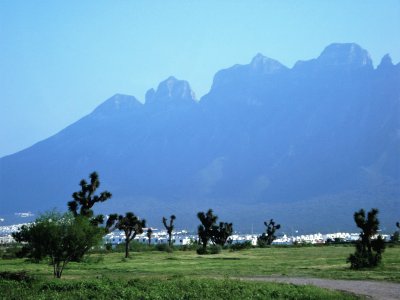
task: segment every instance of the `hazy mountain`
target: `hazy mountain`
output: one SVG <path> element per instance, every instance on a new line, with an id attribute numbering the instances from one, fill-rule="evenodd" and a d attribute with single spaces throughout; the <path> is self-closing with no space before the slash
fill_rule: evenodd
<path id="1" fill-rule="evenodd" d="M 78 182 L 95 169 L 100 173 L 101 188 L 113 192 L 113 198 L 97 208 L 104 212 L 124 212 L 130 210 L 146 218 L 152 226 L 161 226 L 161 216 L 175 213 L 179 227 L 196 228 L 196 212 L 212 207 L 223 220 L 232 221 L 240 230 L 261 229 L 264 220 L 272 217 L 283 225 L 283 231 L 348 230 L 353 227 L 352 213 L 360 208 L 379 207 L 383 229 L 392 230 L 396 221 L 400 220 L 400 64 L 394 65 L 387 54 L 375 69 L 368 52 L 355 44 L 332 44 L 325 49 L 318 58 L 307 61 L 298 61 L 291 70 L 275 60 L 257 54 L 248 65 L 237 65 L 216 73 L 210 92 L 197 101 L 188 82 L 171 77 L 147 92 L 144 105 L 132 96 L 116 95 L 105 101 L 90 114 L 53 136 L 23 151 L 0 159 L 1 216 L 18 211 L 43 211 L 56 206 L 64 210 L 72 192 L 78 190 Z"/>

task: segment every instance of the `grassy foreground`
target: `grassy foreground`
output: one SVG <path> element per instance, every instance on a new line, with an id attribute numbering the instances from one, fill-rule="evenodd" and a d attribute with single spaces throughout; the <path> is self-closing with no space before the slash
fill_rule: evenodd
<path id="1" fill-rule="evenodd" d="M 175 299 L 287 299 L 360 299 L 356 296 L 309 286 L 298 286 L 286 284 L 243 282 L 234 280 L 202 279 L 193 279 L 177 278 L 167 279 L 141 278 L 143 279 L 119 280 L 99 279 L 80 281 L 76 280 L 50 280 L 32 283 L 25 283 L 0 280 L 0 298 L 5 299 L 117 299 L 163 299 L 167 300 Z"/>
<path id="2" fill-rule="evenodd" d="M 359 271 L 350 270 L 346 260 L 347 256 L 354 251 L 354 247 L 342 246 L 323 246 L 319 247 L 279 247 L 250 249 L 234 252 L 224 250 L 221 254 L 198 256 L 195 251 L 177 251 L 170 253 L 156 251 L 146 252 L 132 252 L 130 259 L 123 259 L 123 253 L 92 254 L 83 263 L 70 263 L 65 270 L 61 280 L 52 279 L 52 268 L 45 262 L 37 264 L 28 262 L 23 259 L 0 259 L 0 271 L 26 271 L 37 279 L 32 283 L 0 280 L 0 298 L 10 299 L 58 299 L 62 297 L 66 299 L 100 299 L 112 297 L 118 299 L 266 299 L 345 299 L 352 296 L 308 286 L 298 286 L 272 283 L 240 282 L 231 278 L 262 275 L 330 278 L 335 279 L 364 279 L 400 282 L 400 246 L 387 248 L 383 256 L 383 265 L 375 269 Z"/>

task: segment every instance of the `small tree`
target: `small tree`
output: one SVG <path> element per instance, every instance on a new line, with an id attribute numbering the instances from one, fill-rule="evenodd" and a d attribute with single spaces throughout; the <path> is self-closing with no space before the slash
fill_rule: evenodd
<path id="1" fill-rule="evenodd" d="M 176 218 L 175 215 L 171 215 L 169 225 L 167 223 L 167 219 L 164 217 L 163 216 L 162 222 L 167 231 L 168 235 L 168 239 L 169 247 L 172 247 L 172 234 L 174 227 L 173 223 Z"/>
<path id="2" fill-rule="evenodd" d="M 396 230 L 391 237 L 391 241 L 395 243 L 398 243 L 400 240 L 400 230 L 397 230 Z M 400 223 L 398 222 L 397 221 L 396 226 L 399 229 L 400 229 Z"/>
<path id="3" fill-rule="evenodd" d="M 268 224 L 265 220 L 264 224 L 266 227 L 266 232 L 257 238 L 257 242 L 260 247 L 264 247 L 267 245 L 271 245 L 272 243 L 276 238 L 275 234 L 276 230 L 279 230 L 281 226 L 280 224 L 276 224 L 273 219 L 270 219 L 269 223 Z"/>
<path id="4" fill-rule="evenodd" d="M 362 208 L 360 211 L 354 213 L 354 219 L 356 224 L 362 231 L 360 234 L 360 239 L 356 243 L 356 252 L 350 255 L 347 260 L 351 265 L 350 267 L 353 269 L 359 269 L 369 267 L 374 267 L 380 264 L 381 260 L 385 247 L 384 241 L 381 235 L 379 235 L 375 238 L 376 234 L 378 233 L 379 227 L 379 221 L 377 217 L 378 209 L 372 209 L 368 214 L 366 219 L 365 212 Z"/>
<path id="5" fill-rule="evenodd" d="M 146 221 L 139 218 L 132 212 L 126 212 L 125 216 L 121 215 L 118 216 L 115 214 L 110 215 L 106 225 L 110 230 L 117 229 L 125 232 L 125 258 L 128 258 L 129 254 L 129 243 L 135 238 L 137 234 L 143 234 L 143 229 L 146 225 Z"/>
<path id="6" fill-rule="evenodd" d="M 220 221 L 219 226 L 214 225 L 212 229 L 212 241 L 217 245 L 221 245 L 219 246 L 223 247 L 227 241 L 228 237 L 232 235 L 233 231 L 233 227 L 232 223 L 221 222 Z"/>
<path id="7" fill-rule="evenodd" d="M 80 216 L 75 217 L 70 214 L 61 214 L 53 211 L 42 215 L 32 224 L 22 226 L 20 230 L 12 235 L 17 242 L 23 243 L 22 251 L 24 255 L 29 257 L 35 261 L 40 261 L 46 257 L 50 258 L 51 265 L 53 266 L 53 274 L 55 278 L 61 278 L 64 268 L 70 261 L 82 258 L 84 254 L 94 246 L 99 244 L 104 233 L 102 229 L 92 225 L 87 218 Z"/>
<path id="8" fill-rule="evenodd" d="M 75 217 L 79 215 L 89 218 L 94 225 L 103 224 L 104 219 L 103 215 L 94 216 L 92 208 L 95 204 L 99 202 L 103 202 L 111 198 L 112 194 L 107 191 L 101 192 L 100 195 L 95 195 L 96 189 L 100 186 L 99 175 L 95 172 L 90 173 L 90 184 L 84 179 L 81 180 L 80 183 L 81 190 L 72 194 L 73 200 L 68 203 L 68 207 Z"/>
<path id="9" fill-rule="evenodd" d="M 203 247 L 203 252 L 205 253 L 208 242 L 211 238 L 213 235 L 213 227 L 217 221 L 218 217 L 214 215 L 212 209 L 210 209 L 206 212 L 208 213 L 200 212 L 197 215 L 202 224 L 198 226 L 198 233 L 199 239 Z"/>
<path id="10" fill-rule="evenodd" d="M 146 234 L 148 239 L 148 244 L 150 247 L 151 243 L 151 239 L 152 235 L 153 232 L 151 228 L 149 227 L 147 230 Z"/>

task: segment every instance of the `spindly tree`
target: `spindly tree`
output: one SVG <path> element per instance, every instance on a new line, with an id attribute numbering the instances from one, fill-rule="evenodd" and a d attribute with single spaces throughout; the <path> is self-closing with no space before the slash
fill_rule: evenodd
<path id="1" fill-rule="evenodd" d="M 128 258 L 129 254 L 129 245 L 131 241 L 135 238 L 137 234 L 143 234 L 143 229 L 146 225 L 146 221 L 142 220 L 138 217 L 132 212 L 128 212 L 124 215 L 126 216 L 120 215 L 119 216 L 115 214 L 110 215 L 107 221 L 106 227 L 119 230 L 124 231 L 125 237 L 125 258 Z"/>
<path id="2" fill-rule="evenodd" d="M 153 231 L 150 227 L 146 230 L 148 231 L 146 233 L 148 240 L 148 244 L 150 247 L 151 243 L 151 239 Z"/>
<path id="3" fill-rule="evenodd" d="M 111 192 L 105 191 L 101 192 L 99 195 L 95 195 L 96 190 L 99 188 L 100 184 L 98 173 L 94 172 L 90 174 L 90 184 L 84 179 L 81 180 L 80 183 L 81 190 L 73 193 L 72 195 L 73 199 L 72 201 L 68 202 L 68 207 L 69 209 L 75 217 L 79 215 L 89 218 L 94 225 L 102 224 L 104 219 L 103 215 L 94 216 L 92 208 L 95 204 L 99 202 L 103 202 L 111 198 L 112 196 Z"/>
<path id="4" fill-rule="evenodd" d="M 397 230 L 396 230 L 391 237 L 391 241 L 395 243 L 398 243 L 400 240 L 400 230 Z M 399 229 L 400 229 L 400 223 L 398 222 L 397 221 L 396 226 Z"/>
<path id="5" fill-rule="evenodd" d="M 233 231 L 233 227 L 232 223 L 221 222 L 220 221 L 219 226 L 215 225 L 213 226 L 212 231 L 212 240 L 216 245 L 220 245 L 222 247 L 224 246 L 230 236 L 232 235 Z"/>
<path id="6" fill-rule="evenodd" d="M 80 216 L 74 217 L 71 213 L 61 214 L 53 211 L 42 215 L 29 225 L 25 225 L 17 232 L 13 233 L 14 240 L 23 244 L 22 253 L 35 261 L 39 261 L 48 257 L 53 268 L 53 274 L 55 278 L 61 278 L 64 268 L 70 261 L 80 259 L 95 245 L 99 244 L 104 233 L 102 229 L 91 224 L 88 218 Z"/>
<path id="7" fill-rule="evenodd" d="M 280 224 L 276 224 L 273 219 L 270 219 L 269 223 L 268 224 L 265 220 L 264 224 L 266 227 L 266 232 L 257 238 L 257 242 L 260 247 L 266 246 L 267 245 L 271 245 L 272 243 L 276 238 L 275 234 L 276 230 L 279 230 L 281 226 Z"/>
<path id="8" fill-rule="evenodd" d="M 168 241 L 169 247 L 172 247 L 172 234 L 174 227 L 173 223 L 176 218 L 175 215 L 171 215 L 170 217 L 169 226 L 167 223 L 167 219 L 164 217 L 163 216 L 162 222 L 167 231 L 168 235 Z"/>
<path id="9" fill-rule="evenodd" d="M 206 250 L 206 248 L 209 241 L 213 236 L 213 226 L 215 226 L 215 224 L 218 218 L 215 214 L 214 216 L 212 209 L 210 209 L 206 212 L 208 213 L 200 212 L 197 215 L 201 223 L 198 227 L 198 235 L 200 240 L 203 247 L 204 253 Z"/>
<path id="10" fill-rule="evenodd" d="M 385 244 L 383 239 L 381 235 L 375 236 L 378 234 L 379 226 L 379 221 L 377 217 L 378 213 L 378 209 L 371 209 L 366 218 L 365 212 L 362 208 L 360 211 L 354 213 L 354 220 L 356 224 L 362 231 L 361 231 L 359 240 L 356 243 L 356 249 L 355 253 L 350 255 L 347 260 L 351 265 L 351 269 L 359 269 L 369 267 L 374 267 L 380 264 L 383 252 L 385 248 Z"/>

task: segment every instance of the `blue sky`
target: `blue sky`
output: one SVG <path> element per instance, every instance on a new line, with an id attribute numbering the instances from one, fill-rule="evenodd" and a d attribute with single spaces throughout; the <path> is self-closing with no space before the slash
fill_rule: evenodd
<path id="1" fill-rule="evenodd" d="M 133 94 L 142 102 L 146 91 L 171 75 L 189 81 L 198 98 L 209 91 L 214 74 L 219 70 L 237 63 L 246 64 L 258 52 L 275 59 L 291 68 L 297 60 L 316 58 L 326 46 L 333 42 L 355 42 L 368 50 L 376 66 L 384 54 L 390 53 L 395 64 L 400 61 L 400 0 L 371 1 L 365 0 L 333 1 L 157 1 L 35 1 L 1 0 L 0 8 L 0 157 L 23 149 L 57 132 L 92 111 L 95 107 L 115 93 Z"/>

